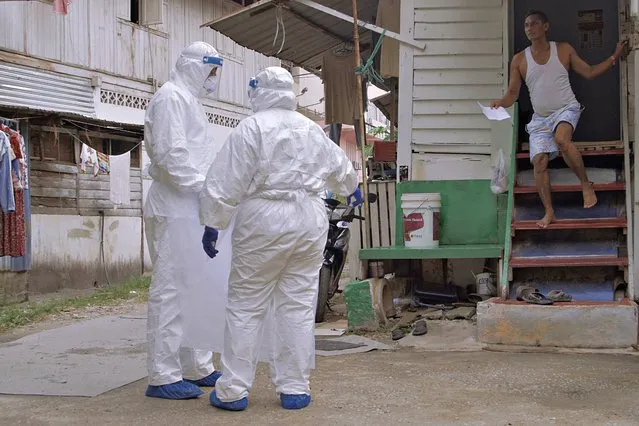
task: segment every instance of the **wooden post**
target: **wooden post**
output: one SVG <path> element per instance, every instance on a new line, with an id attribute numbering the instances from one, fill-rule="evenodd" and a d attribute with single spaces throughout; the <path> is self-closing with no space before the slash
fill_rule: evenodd
<path id="1" fill-rule="evenodd" d="M 365 237 L 362 242 L 362 248 L 366 248 L 370 247 L 370 205 L 368 201 L 368 186 L 366 172 L 366 168 L 367 160 L 365 152 L 366 140 L 366 133 L 363 103 L 362 82 L 362 75 L 357 73 L 357 100 L 359 123 L 361 138 L 362 177 L 362 183 L 365 215 L 366 221 L 364 222 L 365 230 Z M 358 15 L 357 4 L 357 0 L 352 0 L 354 31 L 353 41 L 356 67 L 361 67 L 361 59 L 359 37 Z"/>

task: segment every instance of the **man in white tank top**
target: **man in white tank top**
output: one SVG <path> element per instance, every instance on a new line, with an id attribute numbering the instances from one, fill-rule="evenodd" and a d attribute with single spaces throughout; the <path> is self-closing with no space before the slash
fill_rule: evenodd
<path id="1" fill-rule="evenodd" d="M 618 43 L 615 53 L 598 65 L 592 66 L 586 63 L 569 43 L 548 42 L 547 35 L 550 25 L 546 14 L 540 11 L 531 11 L 526 14 L 525 23 L 526 34 L 531 43 L 529 47 L 514 56 L 511 65 L 509 87 L 504 97 L 491 103 L 492 108 L 509 107 L 518 99 L 523 79 L 528 87 L 534 112 L 532 119 L 526 128 L 530 136 L 530 159 L 533 164 L 536 186 L 545 209 L 545 215 L 538 223 L 539 227 L 544 228 L 554 221 L 555 217 L 551 199 L 551 190 L 547 164 L 561 152 L 566 163 L 581 181 L 585 208 L 590 208 L 597 204 L 597 198 L 592 185 L 587 176 L 581 155 L 571 139 L 583 109 L 576 99 L 570 84 L 568 70 L 571 69 L 586 79 L 594 79 L 611 69 L 625 52 L 626 43 Z"/>

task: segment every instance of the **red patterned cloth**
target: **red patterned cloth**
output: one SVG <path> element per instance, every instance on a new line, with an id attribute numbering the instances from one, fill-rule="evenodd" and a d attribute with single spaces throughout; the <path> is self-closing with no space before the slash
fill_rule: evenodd
<path id="1" fill-rule="evenodd" d="M 21 190 L 14 191 L 16 208 L 15 212 L 5 214 L 0 209 L 0 256 L 23 257 L 26 253 L 26 235 L 25 230 L 26 224 L 25 213 L 24 192 Z"/>
<path id="2" fill-rule="evenodd" d="M 26 255 L 26 231 L 25 204 L 23 188 L 28 188 L 28 183 L 26 162 L 24 145 L 24 141 L 19 132 L 15 131 L 4 125 L 0 125 L 0 130 L 4 131 L 9 137 L 11 147 L 19 163 L 19 178 L 16 170 L 12 172 L 16 210 L 13 212 L 6 214 L 0 210 L 0 256 L 21 257 Z"/>

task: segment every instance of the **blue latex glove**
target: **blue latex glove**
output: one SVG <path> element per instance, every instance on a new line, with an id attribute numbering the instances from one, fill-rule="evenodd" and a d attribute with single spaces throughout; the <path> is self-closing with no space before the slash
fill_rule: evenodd
<path id="1" fill-rule="evenodd" d="M 359 187 L 355 190 L 355 192 L 354 193 L 347 197 L 347 204 L 353 207 L 358 207 L 363 204 L 363 196 Z"/>
<path id="2" fill-rule="evenodd" d="M 202 244 L 203 248 L 207 255 L 211 258 L 215 258 L 218 252 L 215 248 L 216 243 L 218 238 L 218 231 L 214 228 L 209 227 L 205 225 L 205 230 L 202 239 Z"/>

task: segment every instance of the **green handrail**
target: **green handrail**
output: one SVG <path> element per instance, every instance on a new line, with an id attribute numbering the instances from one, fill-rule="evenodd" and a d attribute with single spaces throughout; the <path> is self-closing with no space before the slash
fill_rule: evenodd
<path id="1" fill-rule="evenodd" d="M 501 294 L 503 298 L 508 298 L 509 292 L 509 281 L 508 276 L 512 242 L 511 232 L 512 226 L 512 220 L 514 205 L 514 189 L 516 178 L 516 160 L 518 136 L 518 103 L 514 103 L 513 120 L 512 147 L 509 172 L 508 203 L 505 223 L 504 246 L 502 267 L 500 283 Z"/>

